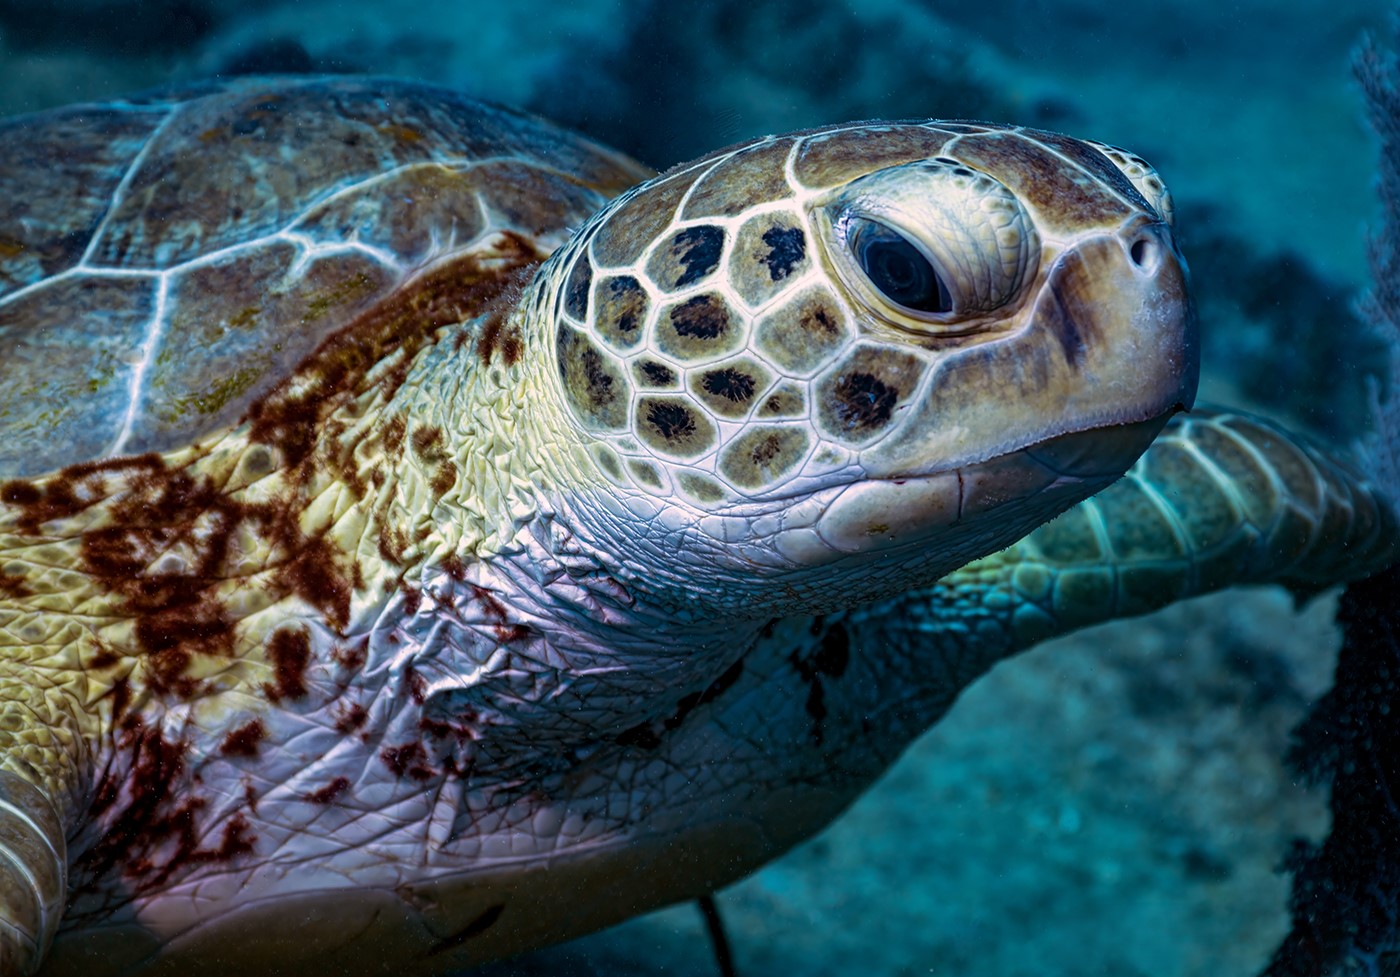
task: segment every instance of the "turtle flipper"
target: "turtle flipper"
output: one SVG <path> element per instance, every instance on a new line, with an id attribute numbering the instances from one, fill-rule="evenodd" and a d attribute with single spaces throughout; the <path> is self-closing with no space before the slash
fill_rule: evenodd
<path id="1" fill-rule="evenodd" d="M 906 594 L 851 615 L 847 624 L 860 639 L 914 649 L 930 641 L 946 647 L 949 634 L 976 633 L 976 641 L 963 636 L 940 657 L 956 672 L 931 678 L 938 687 L 961 688 L 999 659 L 1052 636 L 1111 619 L 1147 613 L 1178 600 L 1238 584 L 1280 583 L 1302 593 L 1365 576 L 1400 558 L 1400 531 L 1395 510 L 1378 488 L 1320 450 L 1262 420 L 1234 412 L 1201 409 L 1173 420 L 1124 478 L 1035 531 L 1011 547 L 961 568 L 923 591 Z"/>
<path id="2" fill-rule="evenodd" d="M 1294 438 L 1265 421 L 1237 413 L 1203 410 L 1175 420 L 1120 482 L 1034 532 L 1000 558 L 1011 568 L 1011 586 L 1019 602 L 1042 611 L 1038 622 L 1052 634 L 1113 618 L 1142 614 L 1181 599 L 1237 584 L 1273 582 L 1308 591 L 1368 575 L 1393 561 L 1400 552 L 1395 512 L 1374 486 L 1321 451 Z M 1021 631 L 1035 615 L 1025 610 Z"/>
<path id="3" fill-rule="evenodd" d="M 0 770 L 0 977 L 32 974 L 38 970 L 57 927 L 65 903 L 67 863 L 64 834 L 58 812 L 42 791 L 17 774 Z"/>

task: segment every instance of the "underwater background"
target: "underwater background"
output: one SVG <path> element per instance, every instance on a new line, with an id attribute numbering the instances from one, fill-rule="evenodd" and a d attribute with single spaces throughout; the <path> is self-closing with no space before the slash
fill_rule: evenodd
<path id="1" fill-rule="evenodd" d="M 0 114 L 9 115 L 217 74 L 261 72 L 370 72 L 428 80 L 563 121 L 660 169 L 752 135 L 850 119 L 936 117 L 1023 122 L 1125 146 L 1154 163 L 1172 189 L 1203 323 L 1203 399 L 1251 408 L 1337 444 L 1364 426 L 1367 378 L 1383 373 L 1383 344 L 1357 319 L 1352 303 L 1366 280 L 1366 228 L 1380 224 L 1372 186 L 1375 154 L 1349 56 L 1362 33 L 1388 34 L 1387 5 L 1379 0 L 1174 0 L 1115 6 L 1096 0 L 873 0 L 858 5 L 810 0 L 496 0 L 297 0 L 0 0 Z M 719 897 L 743 977 L 834 974 L 1171 977 L 1258 973 L 1287 929 L 1288 877 L 1279 869 L 1296 838 L 1318 839 L 1328 826 L 1325 793 L 1297 784 L 1281 762 L 1293 727 L 1329 682 L 1338 640 L 1330 594 L 1299 608 L 1279 589 L 1251 589 L 1190 602 L 1150 617 L 1080 632 L 999 666 L 831 829 Z M 716 974 L 697 910 L 683 905 L 568 945 L 482 970 L 493 977 Z"/>

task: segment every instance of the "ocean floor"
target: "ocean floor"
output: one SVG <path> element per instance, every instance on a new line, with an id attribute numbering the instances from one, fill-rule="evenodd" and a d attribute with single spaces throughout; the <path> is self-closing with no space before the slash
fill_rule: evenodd
<path id="1" fill-rule="evenodd" d="M 957 974 L 961 977 L 1207 977 L 1258 973 L 1287 928 L 1288 879 L 1277 869 L 1296 837 L 1318 838 L 1328 824 L 1324 794 L 1295 785 L 1280 761 L 1292 726 L 1328 684 L 1337 641 L 1327 597 L 1296 613 L 1289 597 L 1274 588 L 1256 588 L 1198 599 L 1137 621 L 1118 622 L 1056 640 L 997 667 L 829 830 L 719 896 L 742 977 Z M 697 909 L 689 904 L 638 919 L 604 933 L 485 970 L 492 977 L 709 977 L 716 972 Z"/>
<path id="2" fill-rule="evenodd" d="M 0 0 L 0 115 L 32 110 L 230 71 L 365 71 L 421 78 L 541 111 L 662 167 L 748 135 L 852 118 L 956 115 L 1023 121 L 1126 146 L 1153 160 L 1174 191 L 1203 316 L 1206 398 L 1258 408 L 1331 439 L 1353 435 L 1362 421 L 1365 374 L 1379 372 L 1379 346 L 1365 336 L 1350 307 L 1365 278 L 1365 228 L 1376 212 L 1371 181 L 1375 155 L 1348 60 L 1363 31 L 1386 32 L 1386 5 L 1378 0 L 1186 0 L 1112 6 L 1091 0 L 883 0 L 862 4 L 717 0 L 708 3 L 419 0 L 410 5 L 334 0 L 66 0 L 64 19 L 29 0 Z M 1257 589 L 1219 595 L 1061 639 L 998 667 L 832 828 L 719 896 L 743 977 L 869 973 L 886 975 L 1178 977 L 1257 973 L 1286 929 L 1287 878 L 1278 870 L 1296 837 L 1317 838 L 1327 827 L 1325 796 L 1295 784 L 1281 762 L 1290 729 L 1327 685 L 1338 640 L 1327 595 L 1298 612 L 1282 590 Z M 717 974 L 696 908 L 683 905 L 561 947 L 485 969 L 493 977 Z"/>

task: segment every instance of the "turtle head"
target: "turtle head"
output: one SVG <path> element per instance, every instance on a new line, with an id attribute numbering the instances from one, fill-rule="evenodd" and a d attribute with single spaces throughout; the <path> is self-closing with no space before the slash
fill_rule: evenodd
<path id="1" fill-rule="evenodd" d="M 829 609 L 920 586 L 1015 539 L 1118 477 L 1144 450 L 1170 414 L 1192 404 L 1198 371 L 1196 332 L 1185 267 L 1172 237 L 1170 199 L 1152 167 L 1124 152 L 1050 133 L 970 124 L 926 123 L 851 126 L 755 141 L 664 174 L 613 203 L 555 255 L 541 280 L 562 407 L 588 458 L 578 519 L 624 573 L 673 604 L 755 608 L 761 613 Z"/>

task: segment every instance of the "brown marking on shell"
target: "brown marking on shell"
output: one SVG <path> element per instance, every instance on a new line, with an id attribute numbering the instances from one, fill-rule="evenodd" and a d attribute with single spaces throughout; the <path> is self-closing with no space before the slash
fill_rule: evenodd
<path id="1" fill-rule="evenodd" d="M 794 159 L 794 174 L 799 183 L 810 188 L 829 188 L 844 184 L 860 176 L 888 167 L 942 155 L 945 147 L 954 137 L 947 132 L 909 125 L 873 126 L 816 133 L 805 138 Z"/>
<path id="2" fill-rule="evenodd" d="M 791 137 L 780 138 L 743 149 L 732 157 L 720 163 L 702 176 L 687 200 L 681 216 L 687 220 L 714 216 L 733 217 L 755 205 L 787 198 L 793 193 L 784 176 L 785 163 L 793 141 Z"/>
<path id="3" fill-rule="evenodd" d="M 768 361 L 785 373 L 800 376 L 810 375 L 826 365 L 850 337 L 851 331 L 844 311 L 824 288 L 814 288 L 781 305 L 760 321 L 756 328 L 755 347 Z"/>
<path id="4" fill-rule="evenodd" d="M 1058 156 L 1045 147 L 1013 133 L 1005 132 L 965 137 L 955 149 L 959 160 L 992 174 L 1013 193 L 1034 216 L 1038 227 L 1051 234 L 1081 231 L 1087 228 L 1116 226 L 1133 213 L 1133 209 L 1107 186 L 1097 180 L 1075 179 Z"/>
<path id="5" fill-rule="evenodd" d="M 266 738 L 266 730 L 260 719 L 254 718 L 242 724 L 229 732 L 220 745 L 220 752 L 225 755 L 234 756 L 253 757 L 258 755 L 261 743 Z"/>
<path id="6" fill-rule="evenodd" d="M 649 299 L 645 290 L 634 276 L 627 275 L 605 277 L 598 281 L 594 301 L 595 314 L 591 323 L 592 331 L 607 344 L 620 352 L 626 352 L 641 344 L 649 308 Z"/>

